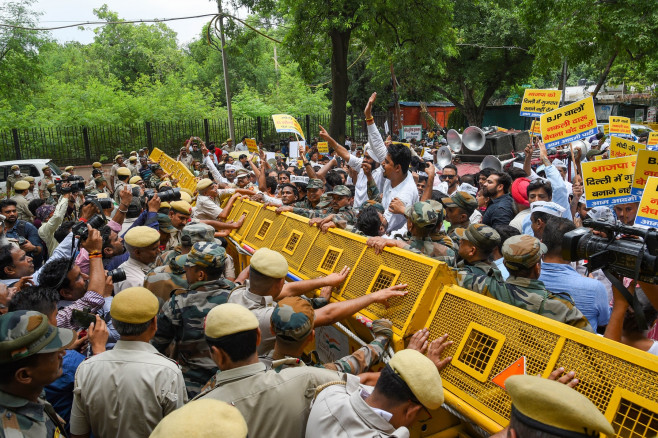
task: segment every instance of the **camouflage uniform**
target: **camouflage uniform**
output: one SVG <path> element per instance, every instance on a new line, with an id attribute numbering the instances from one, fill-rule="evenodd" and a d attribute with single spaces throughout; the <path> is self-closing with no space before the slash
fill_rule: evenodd
<path id="1" fill-rule="evenodd" d="M 186 289 L 188 286 L 185 276 L 185 269 L 176 260 L 184 256 L 179 256 L 174 259 L 171 259 L 167 265 L 157 267 L 150 271 L 145 277 L 144 286 L 152 292 L 163 303 L 170 299 L 172 291 L 179 289 Z"/>
<path id="2" fill-rule="evenodd" d="M 62 350 L 70 346 L 78 338 L 72 330 L 55 327 L 49 324 L 46 316 L 38 312 L 22 310 L 8 313 L 0 317 L 0 364 L 4 365 L 12 362 L 21 360 L 35 354 L 52 353 Z M 65 432 L 63 422 L 49 403 L 41 397 L 35 402 L 26 399 L 0 390 L 0 413 L 2 424 L 0 436 L 7 437 L 49 438 L 62 436 Z M 48 343 L 47 338 L 52 338 Z"/>
<path id="3" fill-rule="evenodd" d="M 459 208 L 466 212 L 467 216 L 470 217 L 478 206 L 476 198 L 464 191 L 457 191 L 451 196 L 440 199 L 446 208 Z M 457 228 L 462 228 L 466 229 L 470 224 L 470 220 L 465 221 L 467 222 L 451 224 L 447 231 L 448 235 Z"/>
<path id="4" fill-rule="evenodd" d="M 304 365 L 317 367 L 357 375 L 366 371 L 380 359 L 387 347 L 392 334 L 392 323 L 386 319 L 373 321 L 372 328 L 375 339 L 369 344 L 360 348 L 352 354 L 344 357 L 334 362 L 322 364 L 318 360 L 316 354 L 312 354 L 308 361 L 303 361 Z M 302 342 L 309 336 L 313 326 L 315 314 L 311 304 L 306 300 L 300 297 L 289 297 L 280 301 L 271 316 L 271 325 L 278 339 L 283 339 L 294 342 Z M 302 359 L 288 357 L 278 360 L 273 360 L 271 351 L 267 356 L 263 357 L 259 360 L 278 372 L 286 368 L 302 365 Z"/>
<path id="5" fill-rule="evenodd" d="M 213 242 L 215 229 L 212 226 L 198 222 L 186 224 L 184 228 L 180 232 L 179 244 L 172 249 L 160 253 L 156 259 L 155 266 L 163 266 L 168 264 L 172 260 L 183 253 L 183 248 L 182 244 L 185 243 L 185 247 L 190 248 L 197 242 Z"/>
<path id="6" fill-rule="evenodd" d="M 435 259 L 444 262 L 450 266 L 455 266 L 456 262 L 456 255 L 454 250 L 442 243 L 434 242 L 430 236 L 423 237 L 417 236 L 410 236 L 407 241 L 407 245 L 403 248 Z M 414 225 L 417 229 L 435 229 L 437 223 L 441 223 L 443 218 L 443 210 L 441 204 L 435 201 L 422 201 L 406 208 L 405 215 Z"/>
<path id="7" fill-rule="evenodd" d="M 592 328 L 585 317 L 576 307 L 570 296 L 565 293 L 553 293 L 546 290 L 543 282 L 537 279 L 523 278 L 514 275 L 515 271 L 514 267 L 530 269 L 538 262 L 546 251 L 545 246 L 536 238 L 526 235 L 518 235 L 506 240 L 502 249 L 505 265 L 511 273 L 506 282 L 502 282 L 493 269 L 483 276 L 464 271 L 457 271 L 457 280 L 460 286 L 496 299 L 506 303 L 538 314 L 591 332 Z"/>
<path id="8" fill-rule="evenodd" d="M 324 210 L 317 208 L 321 205 L 319 204 L 315 210 L 292 209 L 294 213 L 307 217 L 311 219 L 319 217 L 324 217 L 331 214 L 336 215 L 335 220 L 346 223 L 348 225 L 355 225 L 357 218 L 357 212 L 349 205 L 341 207 L 337 212 L 330 208 Z M 342 185 L 334 187 L 334 190 L 325 194 L 328 198 L 333 195 L 344 197 L 348 197 L 352 195 L 350 189 Z"/>
<path id="9" fill-rule="evenodd" d="M 500 244 L 501 237 L 496 230 L 484 224 L 471 224 L 466 229 L 460 228 L 456 228 L 454 232 L 460 242 L 463 241 L 469 243 L 480 250 L 482 256 L 487 258 L 491 251 Z M 498 270 L 495 265 L 484 260 L 470 261 L 462 260 L 458 265 L 459 269 L 464 270 L 477 275 L 487 275 L 490 269 Z"/>
<path id="10" fill-rule="evenodd" d="M 381 203 L 382 201 L 383 195 L 379 190 L 376 183 L 373 178 L 373 180 L 369 180 L 367 183 L 367 195 L 369 200 L 372 200 L 378 202 L 376 203 Z"/>
<path id="11" fill-rule="evenodd" d="M 318 206 L 313 206 L 307 198 L 297 202 L 292 205 L 294 208 L 298 208 L 308 210 L 315 210 Z M 324 189 L 325 186 L 322 180 L 310 178 L 307 186 L 307 190 L 312 189 Z"/>
<path id="12" fill-rule="evenodd" d="M 215 280 L 193 283 L 187 290 L 181 289 L 175 290 L 170 299 L 163 307 L 158 317 L 158 328 L 151 344 L 163 354 L 173 340 L 176 344 L 174 358 L 181 366 L 188 394 L 190 398 L 198 394 L 204 384 L 217 372 L 217 368 L 210 356 L 204 333 L 204 325 L 205 317 L 212 308 L 226 302 L 234 284 L 223 278 Z M 224 248 L 214 243 L 199 242 L 195 244 L 187 255 L 181 256 L 186 267 L 223 267 L 225 256 Z"/>

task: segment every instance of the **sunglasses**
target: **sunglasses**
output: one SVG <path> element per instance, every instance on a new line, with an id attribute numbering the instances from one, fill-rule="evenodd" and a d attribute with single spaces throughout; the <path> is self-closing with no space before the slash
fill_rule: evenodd
<path id="1" fill-rule="evenodd" d="M 444 180 L 451 179 L 456 177 L 456 175 L 440 175 L 440 180 Z"/>

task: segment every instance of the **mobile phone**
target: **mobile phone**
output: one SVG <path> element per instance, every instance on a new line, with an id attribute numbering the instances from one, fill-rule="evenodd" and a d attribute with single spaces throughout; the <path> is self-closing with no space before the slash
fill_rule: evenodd
<path id="1" fill-rule="evenodd" d="M 88 308 L 82 311 L 77 309 L 73 309 L 72 314 L 71 321 L 78 326 L 86 328 L 90 326 L 90 324 L 96 322 L 96 318 L 95 314 L 90 313 Z"/>

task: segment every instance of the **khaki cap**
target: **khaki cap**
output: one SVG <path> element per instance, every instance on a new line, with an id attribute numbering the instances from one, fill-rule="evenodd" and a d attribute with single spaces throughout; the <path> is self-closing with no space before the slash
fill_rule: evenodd
<path id="1" fill-rule="evenodd" d="M 188 202 L 181 200 L 177 201 L 174 201 L 170 203 L 170 208 L 177 211 L 177 212 L 188 215 L 191 215 L 192 211 L 192 207 L 191 206 Z"/>
<path id="2" fill-rule="evenodd" d="M 288 272 L 288 263 L 284 256 L 279 253 L 279 252 L 271 250 L 267 248 L 261 248 L 254 252 L 251 258 L 250 263 L 251 268 L 266 276 L 273 278 L 283 278 L 287 276 Z"/>
<path id="3" fill-rule="evenodd" d="M 131 170 L 125 167 L 119 167 L 117 170 L 117 174 L 120 176 L 130 176 L 131 174 Z"/>
<path id="4" fill-rule="evenodd" d="M 415 397 L 422 405 L 431 410 L 437 409 L 444 403 L 444 397 L 441 377 L 436 366 L 431 360 L 421 353 L 415 350 L 406 349 L 396 352 L 387 364 L 407 385 Z"/>
<path id="5" fill-rule="evenodd" d="M 187 188 L 180 188 L 181 193 L 187 193 L 191 198 L 194 194 L 195 193 L 191 190 Z"/>
<path id="6" fill-rule="evenodd" d="M 213 181 L 208 178 L 203 178 L 205 179 L 201 179 L 197 184 L 197 190 L 201 191 L 207 188 L 213 184 Z"/>
<path id="7" fill-rule="evenodd" d="M 505 380 L 505 387 L 512 400 L 512 414 L 522 422 L 534 429 L 540 430 L 556 436 L 576 436 L 589 437 L 594 436 L 593 432 L 599 432 L 611 436 L 615 436 L 615 431 L 606 418 L 589 399 L 577 391 L 559 382 L 535 376 L 523 375 L 515 375 Z"/>
<path id="8" fill-rule="evenodd" d="M 217 306 L 210 310 L 205 319 L 205 336 L 212 338 L 221 338 L 225 336 L 246 331 L 253 330 L 259 327 L 258 319 L 250 310 L 238 304 L 232 303 L 226 303 Z"/>
<path id="9" fill-rule="evenodd" d="M 159 303 L 157 297 L 150 291 L 143 287 L 132 287 L 123 290 L 116 294 L 113 299 L 111 305 L 110 314 L 113 319 L 126 323 L 137 324 L 141 324 L 151 320 L 159 313 Z"/>
<path id="10" fill-rule="evenodd" d="M 193 203 L 192 202 L 192 196 L 186 192 L 183 192 L 181 189 L 180 196 L 181 200 L 186 202 L 189 204 Z"/>
<path id="11" fill-rule="evenodd" d="M 30 176 L 25 176 L 23 180 L 29 182 L 33 182 L 35 181 L 34 177 Z"/>
<path id="12" fill-rule="evenodd" d="M 144 248 L 149 246 L 159 241 L 160 237 L 160 233 L 153 228 L 146 226 L 139 226 L 131 228 L 125 235 L 124 239 L 130 246 L 140 248 Z"/>
<path id="13" fill-rule="evenodd" d="M 504 259 L 504 265 L 511 270 L 516 270 L 532 268 L 539 262 L 543 254 L 547 253 L 547 247 L 536 238 L 528 235 L 523 234 L 508 238 L 503 244 L 501 251 Z"/>
<path id="14" fill-rule="evenodd" d="M 143 181 L 143 179 L 139 176 L 134 176 L 130 178 L 129 181 L 130 184 L 136 184 L 141 181 Z"/>
<path id="15" fill-rule="evenodd" d="M 209 398 L 194 400 L 169 414 L 158 424 L 151 434 L 149 438 L 177 438 L 181 437 L 196 438 L 214 438 L 218 436 L 225 438 L 246 438 L 248 431 L 247 425 L 239 410 L 225 402 Z"/>
<path id="16" fill-rule="evenodd" d="M 11 168 L 11 170 L 18 170 L 20 169 L 18 165 L 12 165 Z"/>
<path id="17" fill-rule="evenodd" d="M 65 169 L 65 171 L 70 172 L 74 170 L 74 166 L 66 166 Z"/>
<path id="18" fill-rule="evenodd" d="M 92 165 L 93 168 L 101 168 L 102 166 L 103 165 L 99 162 L 94 162 Z"/>
<path id="19" fill-rule="evenodd" d="M 29 182 L 28 182 L 24 180 L 20 180 L 14 184 L 14 189 L 17 191 L 21 191 L 30 189 L 29 188 Z"/>

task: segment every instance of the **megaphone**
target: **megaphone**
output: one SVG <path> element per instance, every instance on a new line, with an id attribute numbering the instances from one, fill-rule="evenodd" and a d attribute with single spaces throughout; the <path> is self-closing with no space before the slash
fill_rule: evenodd
<path id="1" fill-rule="evenodd" d="M 452 153 L 451 149 L 447 146 L 443 146 L 439 148 L 436 154 L 436 167 L 442 170 L 446 165 L 451 164 L 452 160 Z"/>
<path id="2" fill-rule="evenodd" d="M 576 141 L 571 143 L 574 150 L 577 149 L 581 149 L 581 156 L 586 156 L 587 153 L 589 148 L 588 147 L 588 143 L 582 140 L 578 140 Z"/>
<path id="3" fill-rule="evenodd" d="M 459 153 L 462 148 L 462 135 L 457 131 L 451 128 L 446 135 L 447 142 L 450 149 L 452 151 L 455 153 Z"/>
<path id="4" fill-rule="evenodd" d="M 502 163 L 496 156 L 490 155 L 484 158 L 480 165 L 480 170 L 485 170 L 483 169 L 489 168 L 494 170 L 497 172 L 501 172 L 503 167 Z"/>
<path id="5" fill-rule="evenodd" d="M 484 132 L 479 128 L 475 126 L 470 126 L 465 129 L 462 138 L 463 143 L 466 148 L 472 151 L 477 151 L 481 150 L 484 146 L 486 141 Z"/>

